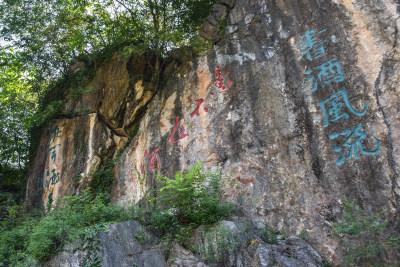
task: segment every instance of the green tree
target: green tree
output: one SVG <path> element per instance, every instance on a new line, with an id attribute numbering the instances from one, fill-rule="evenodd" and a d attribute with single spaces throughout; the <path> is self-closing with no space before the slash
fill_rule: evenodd
<path id="1" fill-rule="evenodd" d="M 210 13 L 215 0 L 84 0 L 5 0 L 0 3 L 0 15 L 2 19 L 0 26 L 0 36 L 11 43 L 21 51 L 21 57 L 26 63 L 26 67 L 28 71 L 35 74 L 35 80 L 39 82 L 35 85 L 39 88 L 50 78 L 56 78 L 61 74 L 68 76 L 68 66 L 81 55 L 90 55 L 112 45 L 125 44 L 135 44 L 138 49 L 146 50 L 150 49 L 159 55 L 174 48 L 189 44 L 195 38 L 195 34 L 204 18 Z"/>
<path id="2" fill-rule="evenodd" d="M 108 51 L 116 52 L 117 48 L 127 47 L 129 52 L 145 53 L 150 52 L 154 55 L 153 73 L 159 74 L 162 69 L 162 65 L 170 50 L 198 42 L 196 33 L 201 23 L 210 12 L 213 4 L 218 0 L 44 0 L 2 0 L 0 4 L 0 163 L 0 185 L 4 181 L 16 180 L 16 176 L 21 177 L 28 160 L 28 148 L 31 142 L 34 148 L 45 121 L 52 118 L 62 108 L 65 95 L 63 84 L 74 86 L 74 75 L 68 70 L 72 63 L 78 60 L 83 60 L 91 64 Z M 154 75 L 153 83 L 157 89 L 160 75 Z M 29 131 L 37 135 L 28 139 Z M 35 150 L 30 148 L 31 159 Z"/>
<path id="3" fill-rule="evenodd" d="M 24 172 L 28 158 L 28 150 L 29 146 L 28 137 L 28 130 L 35 107 L 35 95 L 29 91 L 29 87 L 27 83 L 28 77 L 24 76 L 22 64 L 16 58 L 16 53 L 9 49 L 1 48 L 0 53 L 0 190 L 3 188 L 9 191 L 14 191 L 23 187 L 23 180 Z"/>

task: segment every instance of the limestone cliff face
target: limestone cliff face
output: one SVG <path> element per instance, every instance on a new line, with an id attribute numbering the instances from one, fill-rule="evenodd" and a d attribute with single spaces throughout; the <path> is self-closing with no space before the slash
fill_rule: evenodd
<path id="1" fill-rule="evenodd" d="M 341 257 L 337 239 L 331 236 L 331 223 L 339 218 L 343 197 L 354 200 L 369 212 L 384 211 L 392 223 L 398 221 L 400 185 L 398 174 L 400 161 L 399 49 L 398 38 L 400 7 L 394 0 L 367 1 L 363 0 L 302 0 L 298 1 L 236 0 L 217 5 L 202 29 L 202 37 L 215 40 L 215 46 L 203 56 L 164 62 L 162 75 L 158 77 L 153 72 L 152 57 L 135 55 L 128 57 L 116 55 L 111 59 L 98 65 L 96 75 L 90 85 L 95 89 L 77 102 L 68 102 L 65 112 L 74 111 L 76 116 L 56 121 L 42 137 L 38 153 L 29 174 L 26 198 L 32 206 L 80 191 L 89 183 L 91 171 L 104 164 L 107 157 L 116 157 L 118 151 L 126 146 L 114 169 L 116 181 L 112 189 L 113 202 L 123 205 L 141 201 L 149 187 L 154 186 L 154 173 L 157 168 L 163 175 L 172 177 L 174 173 L 200 161 L 210 168 L 218 166 L 237 183 L 228 190 L 231 198 L 239 202 L 246 216 L 257 222 L 265 222 L 278 228 L 285 227 L 290 234 L 309 233 L 312 246 L 330 260 L 336 261 Z M 225 34 L 218 32 L 219 22 L 227 20 Z"/>

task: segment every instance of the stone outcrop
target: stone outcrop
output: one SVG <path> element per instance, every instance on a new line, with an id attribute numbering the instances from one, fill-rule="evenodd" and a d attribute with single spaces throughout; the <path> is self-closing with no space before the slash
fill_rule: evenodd
<path id="1" fill-rule="evenodd" d="M 101 231 L 99 235 L 99 241 L 97 254 L 101 262 L 101 267 L 126 267 L 130 266 L 147 267 L 159 266 L 162 267 L 167 266 L 158 239 L 152 234 L 146 230 L 135 220 L 111 225 L 109 225 L 107 234 Z M 78 267 L 83 266 L 89 262 L 88 251 L 78 249 L 82 245 L 77 243 L 67 245 L 66 249 L 56 254 L 50 261 L 45 263 L 43 267 L 52 267 L 61 266 Z"/>
<path id="2" fill-rule="evenodd" d="M 175 243 L 170 250 L 169 259 L 166 261 L 162 252 L 162 245 L 154 235 L 146 230 L 136 220 L 127 222 L 110 225 L 107 233 L 101 231 L 98 237 L 99 241 L 97 254 L 102 267 L 126 267 L 130 266 L 147 267 L 207 267 L 209 262 L 214 264 L 218 261 L 220 266 L 251 267 L 266 267 L 281 266 L 285 267 L 300 266 L 316 267 L 323 266 L 321 257 L 302 239 L 295 237 L 290 237 L 280 241 L 274 245 L 268 245 L 259 237 L 254 236 L 254 229 L 243 224 L 230 221 L 223 221 L 216 227 L 217 231 L 210 235 L 200 228 L 193 237 L 194 242 L 192 246 L 196 245 L 203 252 L 197 255 Z M 45 263 L 44 267 L 67 266 L 72 267 L 84 266 L 88 261 L 88 251 L 80 250 L 81 244 L 76 243 L 67 245 L 63 251 L 59 252 L 49 261 Z M 225 229 L 230 231 L 228 235 L 219 229 Z M 214 258 L 205 257 L 211 253 L 212 249 Z"/>
<path id="3" fill-rule="evenodd" d="M 285 267 L 296 266 L 307 266 L 311 267 L 324 266 L 322 259 L 305 241 L 297 237 L 293 236 L 286 238 L 280 236 L 276 243 L 272 244 L 266 243 L 261 230 L 242 218 L 236 218 L 236 221 L 222 221 L 211 230 L 199 229 L 193 237 L 193 242 L 199 250 L 201 258 L 211 259 L 215 262 L 218 262 L 218 266 L 231 266 L 239 267 L 243 266 L 262 267 L 285 266 Z"/>
<path id="4" fill-rule="evenodd" d="M 103 166 L 106 157 L 115 157 L 124 148 L 114 169 L 116 181 L 112 189 L 113 201 L 121 205 L 129 205 L 143 200 L 146 190 L 157 185 L 154 180 L 155 170 L 171 178 L 175 172 L 201 161 L 208 167 L 220 166 L 223 172 L 237 182 L 235 186 L 228 189 L 229 198 L 240 204 L 245 216 L 255 222 L 268 224 L 278 229 L 286 228 L 290 235 L 308 232 L 312 246 L 330 261 L 339 264 L 343 257 L 338 238 L 331 235 L 333 222 L 340 220 L 343 197 L 353 200 L 368 212 L 384 211 L 393 229 L 397 229 L 399 218 L 399 189 L 400 139 L 399 83 L 400 63 L 398 37 L 400 6 L 393 0 L 366 1 L 362 0 L 293 1 L 238 0 L 224 2 L 209 19 L 203 37 L 216 41 L 212 50 L 196 58 L 164 62 L 160 76 L 154 73 L 154 60 L 151 55 L 123 57 L 117 54 L 107 62 L 98 63 L 96 75 L 91 83 L 93 91 L 77 102 L 70 101 L 64 110 L 77 116 L 54 122 L 42 138 L 36 158 L 29 173 L 26 198 L 31 206 L 80 191 L 91 181 L 90 173 L 99 166 Z M 225 18 L 227 22 L 224 35 L 220 37 L 219 24 Z"/>

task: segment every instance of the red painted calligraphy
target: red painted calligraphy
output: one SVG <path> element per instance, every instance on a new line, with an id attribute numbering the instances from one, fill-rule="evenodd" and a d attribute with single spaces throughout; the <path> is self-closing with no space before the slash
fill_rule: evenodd
<path id="1" fill-rule="evenodd" d="M 159 158 L 158 151 L 164 148 L 161 147 L 157 149 L 150 153 L 148 153 L 148 150 L 145 150 L 145 154 L 144 155 L 145 159 L 150 158 L 148 167 L 150 170 L 154 170 L 155 168 L 155 164 L 157 164 L 158 171 L 159 173 L 161 169 L 160 156 Z M 141 167 L 141 168 L 143 172 L 143 167 Z"/>
<path id="2" fill-rule="evenodd" d="M 220 66 L 216 66 L 216 79 L 208 85 L 206 89 L 214 85 L 218 89 L 219 93 L 225 93 L 230 89 L 232 85 L 232 81 L 227 81 L 224 77 L 231 73 L 229 72 L 222 74 Z M 167 140 L 167 143 L 173 144 L 189 136 L 189 134 L 185 133 L 185 128 L 182 124 L 183 119 L 179 119 L 179 116 L 176 116 L 175 124 L 172 129 L 172 131 Z M 146 149 L 144 156 L 145 159 L 149 159 L 148 168 L 150 170 L 154 170 L 156 165 L 159 173 L 161 168 L 160 158 L 158 154 L 159 149 L 160 151 L 164 147 L 159 147 L 150 153 Z M 194 110 L 190 115 L 191 119 L 195 116 L 200 116 L 200 109 L 205 101 L 203 98 L 193 100 L 197 102 L 197 106 Z M 143 176 L 145 167 L 144 163 L 140 163 L 140 172 Z M 167 127 L 167 123 L 160 120 L 160 125 L 163 127 Z M 175 136 L 178 130 L 179 138 L 175 140 Z M 204 112 L 208 112 L 208 108 L 203 106 Z M 164 120 L 169 122 L 170 118 L 167 116 Z M 209 92 L 212 97 L 216 94 L 213 92 Z M 132 176 L 132 171 L 129 175 Z"/>
<path id="3" fill-rule="evenodd" d="M 204 99 L 198 99 L 194 101 L 198 103 L 196 109 L 192 112 L 190 116 L 191 116 L 192 119 L 195 115 L 198 116 L 201 114 L 199 112 L 201 104 L 204 102 Z M 208 112 L 208 108 L 204 108 L 204 111 L 207 112 Z"/>
<path id="4" fill-rule="evenodd" d="M 175 141 L 174 136 L 182 120 L 179 120 L 179 116 L 176 117 L 176 122 L 174 127 L 173 128 L 172 132 L 167 141 L 167 143 L 169 143 L 173 144 L 173 143 L 183 139 L 184 138 L 188 136 L 189 136 L 189 134 L 185 134 L 185 129 L 183 125 L 181 127 L 181 131 L 179 133 L 180 138 Z"/>
<path id="5" fill-rule="evenodd" d="M 231 73 L 229 72 L 228 72 L 222 75 L 221 72 L 221 70 L 219 66 L 217 66 L 216 75 L 217 79 L 213 81 L 213 82 L 209 84 L 208 88 L 213 85 L 220 89 L 219 93 L 223 93 L 227 92 L 230 88 L 232 84 L 232 81 L 228 81 L 228 87 L 225 83 L 225 81 L 223 77 Z"/>
<path id="6" fill-rule="evenodd" d="M 181 127 L 181 131 L 179 133 L 180 138 L 176 140 L 176 142 L 183 139 L 188 136 L 189 136 L 189 134 L 185 134 L 185 129 L 183 125 Z"/>

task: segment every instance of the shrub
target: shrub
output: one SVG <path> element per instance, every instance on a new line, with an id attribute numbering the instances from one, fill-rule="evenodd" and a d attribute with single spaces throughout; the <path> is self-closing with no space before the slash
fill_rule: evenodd
<path id="1" fill-rule="evenodd" d="M 214 227 L 204 228 L 202 239 L 202 243 L 200 243 L 199 247 L 194 248 L 203 258 L 207 259 L 208 263 L 211 267 L 215 263 L 222 263 L 230 255 L 226 252 L 233 250 L 238 247 L 239 243 L 238 235 L 236 235 L 224 225 L 215 225 Z"/>
<path id="2" fill-rule="evenodd" d="M 89 188 L 80 196 L 68 196 L 57 201 L 54 209 L 50 211 L 47 215 L 41 217 L 36 214 L 22 214 L 22 208 L 11 208 L 8 217 L 1 222 L 0 233 L 0 266 L 14 266 L 25 265 L 29 266 L 28 261 L 31 257 L 40 262 L 46 261 L 56 252 L 62 249 L 64 244 L 75 239 L 82 240 L 83 243 L 87 243 L 83 249 L 89 249 L 95 246 L 90 244 L 95 242 L 95 236 L 99 230 L 105 229 L 105 225 L 110 223 L 128 220 L 129 216 L 122 207 L 109 204 L 109 195 L 105 194 L 100 194 L 94 197 Z M 12 218 L 18 216 L 22 218 L 11 224 Z M 88 259 L 92 262 L 96 260 L 94 254 L 88 253 L 94 259 Z"/>
<path id="3" fill-rule="evenodd" d="M 400 248 L 400 236 L 392 236 L 384 230 L 389 222 L 384 217 L 383 212 L 368 215 L 363 209 L 344 198 L 343 211 L 343 220 L 336 223 L 334 223 L 334 233 L 340 236 L 345 247 L 345 263 L 358 266 L 365 266 L 381 264 L 384 256 L 386 256 L 395 249 Z"/>
<path id="4" fill-rule="evenodd" d="M 92 176 L 92 180 L 90 184 L 91 192 L 93 196 L 99 194 L 108 194 L 111 192 L 112 184 L 115 182 L 114 177 L 113 168 L 115 164 L 114 160 L 109 159 L 105 161 L 104 166 L 95 170 L 91 175 Z"/>
<path id="5" fill-rule="evenodd" d="M 82 245 L 79 249 L 89 251 L 85 266 L 100 266 L 100 260 L 95 252 L 98 244 L 97 236 L 98 230 L 105 230 L 107 224 L 131 220 L 136 220 L 160 237 L 168 249 L 173 242 L 182 243 L 189 238 L 192 231 L 200 224 L 211 224 L 230 214 L 232 205 L 228 203 L 222 203 L 223 194 L 220 185 L 221 172 L 203 172 L 201 164 L 197 164 L 185 174 L 177 172 L 178 181 L 172 180 L 165 177 L 160 177 L 164 186 L 159 201 L 165 204 L 165 210 L 147 210 L 134 206 L 127 210 L 121 207 L 110 204 L 110 195 L 102 191 L 110 181 L 101 182 L 101 177 L 112 178 L 109 168 L 100 169 L 95 175 L 97 190 L 88 188 L 79 196 L 68 196 L 57 200 L 45 217 L 43 212 L 24 214 L 22 205 L 17 205 L 13 202 L 7 202 L 0 195 L 1 205 L 0 211 L 6 215 L 0 222 L 0 266 L 32 266 L 32 260 L 43 262 L 51 258 L 54 253 L 62 249 L 65 243 L 80 239 Z M 146 237 L 139 233 L 136 237 L 140 242 L 144 242 Z"/>
<path id="6" fill-rule="evenodd" d="M 221 179 L 222 175 L 220 170 L 207 172 L 203 170 L 201 162 L 188 169 L 187 174 L 181 171 L 177 172 L 174 180 L 164 176 L 159 176 L 158 179 L 162 186 L 160 190 L 160 196 L 152 201 L 160 201 L 162 205 L 167 207 L 178 216 L 179 222 L 184 225 L 194 224 L 195 225 L 212 224 L 224 217 L 229 216 L 232 210 L 232 203 L 226 202 L 222 203 L 223 193 L 221 186 Z"/>
<path id="7" fill-rule="evenodd" d="M 269 224 L 265 224 L 263 231 L 263 233 L 266 243 L 271 244 L 277 244 L 278 242 L 278 236 L 279 232 L 270 228 L 268 225 Z"/>

